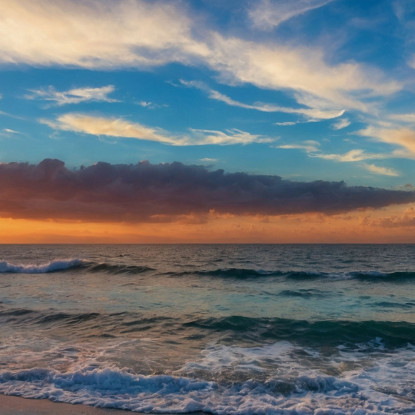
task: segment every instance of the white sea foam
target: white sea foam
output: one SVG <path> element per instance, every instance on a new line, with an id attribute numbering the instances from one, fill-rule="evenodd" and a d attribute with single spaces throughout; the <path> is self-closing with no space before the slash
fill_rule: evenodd
<path id="1" fill-rule="evenodd" d="M 41 398 L 70 403 L 82 403 L 87 405 L 125 409 L 141 412 L 162 413 L 183 413 L 199 411 L 220 415 L 283 415 L 287 414 L 322 415 L 366 415 L 398 413 L 411 413 L 415 412 L 413 373 L 415 369 L 413 348 L 403 349 L 392 355 L 380 355 L 378 359 L 364 367 L 360 364 L 344 370 L 336 376 L 305 366 L 295 354 L 299 349 L 287 341 L 262 346 L 246 348 L 211 344 L 202 354 L 200 361 L 188 362 L 179 374 L 144 376 L 112 366 L 107 368 L 97 361 L 78 362 L 64 371 L 40 368 L 0 371 L 0 393 L 24 396 L 30 398 Z M 214 374 L 226 369 L 251 373 L 252 378 L 239 381 L 228 379 L 210 381 L 201 373 L 190 373 L 204 368 Z M 341 349 L 333 359 L 333 366 L 354 362 L 355 352 Z M 320 358 L 319 354 L 302 349 L 310 359 Z M 259 378 L 255 380 L 255 374 L 259 374 Z M 358 360 L 362 364 L 361 355 Z"/>
<path id="2" fill-rule="evenodd" d="M 35 264 L 14 264 L 4 261 L 0 262 L 0 273 L 40 273 L 47 273 L 69 269 L 78 267 L 82 265 L 83 261 L 75 258 L 76 259 L 60 259 L 37 265 Z"/>
<path id="3" fill-rule="evenodd" d="M 81 403 L 88 405 L 126 409 L 134 411 L 158 413 L 185 413 L 195 411 L 201 411 L 221 415 L 321 414 L 381 414 L 390 412 L 392 401 L 375 405 L 357 392 L 357 387 L 349 382 L 341 381 L 329 376 L 322 376 L 314 378 L 303 376 L 296 380 L 303 388 L 286 396 L 270 386 L 251 381 L 224 386 L 217 383 L 167 375 L 151 376 L 134 375 L 114 369 L 86 369 L 81 371 L 62 373 L 45 369 L 33 369 L 16 372 L 4 372 L 0 374 L 0 393 L 18 395 L 30 398 L 45 398 L 60 402 Z"/>

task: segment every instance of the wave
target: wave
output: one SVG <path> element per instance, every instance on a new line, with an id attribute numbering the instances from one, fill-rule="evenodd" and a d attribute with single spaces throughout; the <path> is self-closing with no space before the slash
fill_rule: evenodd
<path id="1" fill-rule="evenodd" d="M 283 277 L 287 279 L 301 280 L 320 279 L 335 279 L 340 280 L 345 279 L 358 279 L 376 282 L 377 281 L 403 281 L 409 279 L 415 279 L 415 271 L 388 272 L 368 271 L 329 272 L 308 271 L 290 270 L 264 270 L 240 268 L 221 268 L 222 269 L 174 272 L 167 272 L 166 275 L 177 276 L 186 276 L 191 275 L 205 277 L 216 277 L 236 279 L 254 279 L 274 277 Z"/>
<path id="2" fill-rule="evenodd" d="M 281 414 L 297 413 L 294 407 L 300 404 L 305 393 L 319 393 L 322 399 L 330 393 L 336 393 L 337 397 L 357 393 L 358 386 L 350 382 L 330 376 L 319 375 L 313 376 L 299 376 L 293 379 L 273 379 L 263 383 L 252 380 L 227 384 L 185 377 L 166 375 L 157 375 L 147 376 L 129 373 L 115 368 L 106 368 L 100 369 L 87 367 L 75 371 L 63 373 L 48 369 L 36 368 L 25 370 L 0 372 L 0 392 L 31 398 L 44 398 L 67 403 L 83 403 L 91 406 L 122 409 L 150 413 L 190 413 L 199 412 L 217 414 L 235 414 L 256 415 L 276 413 Z"/>
<path id="3" fill-rule="evenodd" d="M 137 274 L 144 273 L 149 271 L 153 271 L 156 269 L 146 266 L 130 265 L 108 264 L 106 263 L 88 263 L 86 269 L 90 272 L 104 272 L 110 274 Z"/>
<path id="4" fill-rule="evenodd" d="M 298 280 L 329 279 L 343 280 L 344 279 L 355 279 L 362 280 L 366 282 L 404 282 L 410 280 L 415 279 L 415 271 L 382 272 L 376 271 L 323 272 L 315 271 L 291 270 L 267 270 L 243 268 L 220 268 L 209 270 L 188 270 L 167 272 L 163 274 L 175 277 L 196 276 L 242 280 L 246 279 L 279 278 Z M 149 266 L 133 264 L 116 264 L 95 262 L 77 258 L 69 259 L 56 259 L 46 263 L 40 264 L 15 264 L 5 261 L 0 261 L 0 273 L 12 273 L 35 274 L 49 273 L 79 270 L 89 273 L 105 273 L 113 275 L 126 274 L 132 275 L 145 273 L 158 270 Z M 295 295 L 297 294 L 286 292 L 285 295 Z M 307 293 L 297 293 L 306 297 Z"/>
<path id="5" fill-rule="evenodd" d="M 4 261 L 0 262 L 0 273 L 23 273 L 34 274 L 49 273 L 73 269 L 80 268 L 84 266 L 84 262 L 80 259 L 60 259 L 58 260 L 54 260 L 47 263 L 42 264 L 38 265 L 30 264 L 12 264 L 8 262 Z"/>
<path id="6" fill-rule="evenodd" d="M 51 329 L 65 329 L 92 337 L 96 336 L 101 337 L 110 334 L 115 337 L 138 336 L 144 331 L 150 331 L 159 336 L 167 336 L 172 333 L 182 333 L 183 339 L 196 334 L 201 337 L 209 337 L 212 333 L 225 334 L 227 338 L 235 340 L 244 339 L 254 341 L 286 340 L 296 344 L 333 347 L 343 346 L 351 348 L 359 348 L 363 343 L 368 347 L 378 347 L 380 343 L 384 348 L 393 349 L 410 345 L 415 345 L 415 323 L 404 322 L 378 321 L 322 320 L 314 321 L 280 318 L 259 318 L 234 315 L 225 317 L 198 318 L 194 319 L 188 317 L 184 320 L 178 317 L 162 316 L 151 316 L 134 312 L 112 313 L 69 313 L 57 312 L 52 310 L 42 311 L 17 308 L 7 308 L 0 305 L 0 322 L 4 324 L 10 324 Z"/>
<path id="7" fill-rule="evenodd" d="M 133 337 L 140 336 L 140 333 L 153 330 L 158 336 L 165 332 L 168 333 L 173 325 L 180 329 L 181 320 L 166 316 L 146 316 L 135 312 L 105 313 L 92 312 L 86 313 L 72 313 L 49 310 L 44 311 L 21 308 L 8 308 L 0 305 L 0 324 L 13 326 L 19 328 L 34 330 L 51 330 L 62 331 L 69 335 L 90 339 L 92 338 L 117 337 Z"/>
<path id="8" fill-rule="evenodd" d="M 392 348 L 406 347 L 415 343 L 415 323 L 406 322 L 329 320 L 313 321 L 278 318 L 255 318 L 239 316 L 228 316 L 230 317 L 198 319 L 185 323 L 185 326 L 220 332 L 232 332 L 236 336 L 256 341 L 269 339 L 284 340 L 304 345 L 337 347 L 342 346 L 355 348 L 365 344 L 369 347 L 377 347 L 381 345 L 386 348 Z"/>
<path id="9" fill-rule="evenodd" d="M 54 401 L 108 408 L 121 409 L 144 413 L 175 413 L 180 414 L 199 413 L 222 415 L 311 414 L 344 415 L 354 413 L 363 415 L 397 413 L 412 413 L 415 408 L 410 391 L 380 391 L 371 388 L 376 385 L 376 376 L 363 370 L 346 379 L 315 372 L 286 376 L 280 373 L 264 381 L 249 380 L 240 382 L 219 382 L 167 374 L 146 376 L 121 370 L 115 367 L 98 368 L 85 366 L 71 371 L 63 372 L 42 368 L 0 372 L 0 393 L 25 397 L 49 399 Z"/>
<path id="10" fill-rule="evenodd" d="M 103 272 L 111 274 L 137 274 L 155 270 L 151 267 L 132 265 L 113 264 L 90 262 L 76 258 L 74 259 L 59 259 L 51 261 L 47 263 L 37 265 L 33 264 L 13 264 L 6 261 L 0 262 L 0 273 L 14 273 L 35 274 L 39 274 L 80 269 L 95 273 Z"/>
<path id="11" fill-rule="evenodd" d="M 279 277 L 283 276 L 296 278 L 297 277 L 319 277 L 324 275 L 320 273 L 297 271 L 265 270 L 238 268 L 220 268 L 222 269 L 175 272 L 167 272 L 166 275 L 177 276 L 186 276 L 190 275 L 206 277 L 219 277 L 239 279 L 243 279 L 267 277 Z"/>

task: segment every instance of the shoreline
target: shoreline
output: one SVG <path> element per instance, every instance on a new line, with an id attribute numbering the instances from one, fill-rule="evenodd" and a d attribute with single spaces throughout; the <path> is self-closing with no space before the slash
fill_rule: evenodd
<path id="1" fill-rule="evenodd" d="M 56 402 L 46 399 L 25 398 L 20 396 L 0 394 L 0 415 L 84 415 L 125 415 L 129 413 L 140 415 L 148 415 L 141 412 L 134 412 L 126 409 L 104 408 L 100 408 L 79 404 L 73 404 L 60 402 Z M 193 412 L 186 415 L 207 415 L 201 412 Z M 175 415 L 173 414 L 164 414 L 167 415 Z"/>
<path id="2" fill-rule="evenodd" d="M 54 402 L 47 399 L 36 399 L 0 394 L 0 415 L 76 415 L 125 415 L 128 411 L 120 409 L 98 408 L 81 404 L 73 404 L 57 402 Z"/>

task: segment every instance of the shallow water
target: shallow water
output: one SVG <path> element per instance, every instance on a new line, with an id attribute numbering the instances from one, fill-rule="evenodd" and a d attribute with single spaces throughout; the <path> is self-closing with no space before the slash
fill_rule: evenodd
<path id="1" fill-rule="evenodd" d="M 0 246 L 0 340 L 0 393 L 156 413 L 202 411 L 218 414 L 349 414 L 415 413 L 415 245 L 156 245 Z"/>

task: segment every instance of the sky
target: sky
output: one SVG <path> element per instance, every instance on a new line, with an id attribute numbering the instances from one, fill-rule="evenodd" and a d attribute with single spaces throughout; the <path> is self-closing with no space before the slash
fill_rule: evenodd
<path id="1" fill-rule="evenodd" d="M 120 0 L 0 0 L 0 242 L 7 243 L 344 243 L 415 243 L 415 2 L 411 0 L 172 0 L 168 1 Z"/>

